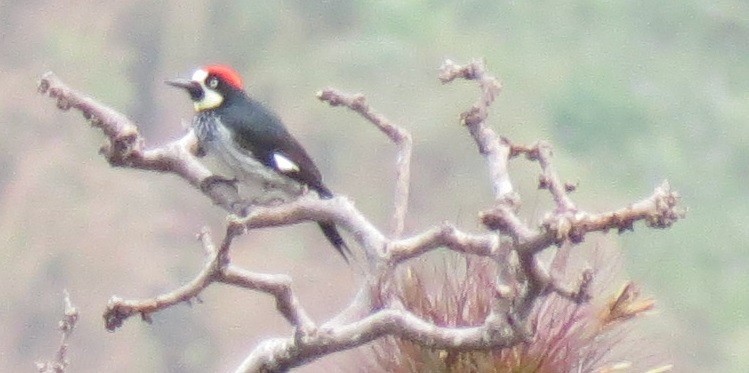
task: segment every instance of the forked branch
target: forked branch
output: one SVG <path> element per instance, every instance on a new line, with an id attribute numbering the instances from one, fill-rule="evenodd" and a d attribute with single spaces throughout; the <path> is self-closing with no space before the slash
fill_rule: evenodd
<path id="1" fill-rule="evenodd" d="M 236 372 L 279 371 L 304 364 L 333 352 L 352 348 L 389 334 L 427 347 L 460 351 L 493 349 L 513 346 L 533 337 L 528 317 L 534 306 L 549 293 L 554 292 L 574 302 L 586 302 L 592 277 L 590 272 L 582 272 L 579 284 L 561 284 L 538 260 L 537 253 L 556 245 L 581 242 L 589 232 L 616 229 L 621 232 L 632 229 L 634 222 L 645 221 L 650 227 L 668 227 L 684 215 L 678 207 L 679 196 L 665 183 L 648 198 L 617 210 L 601 213 L 588 213 L 576 206 L 568 194 L 575 188 L 562 182 L 552 166 L 551 147 L 542 141 L 528 147 L 513 144 L 500 136 L 486 124 L 490 106 L 502 88 L 499 81 L 488 73 L 480 60 L 461 66 L 446 60 L 438 76 L 444 84 L 459 78 L 477 81 L 480 91 L 477 103 L 460 115 L 460 122 L 465 125 L 487 163 L 489 177 L 494 193 L 494 203 L 478 216 L 489 232 L 467 233 L 448 222 L 402 239 L 408 202 L 412 145 L 411 135 L 371 108 L 363 95 L 346 95 L 329 88 L 318 93 L 319 99 L 333 106 L 346 106 L 372 123 L 394 142 L 398 148 L 394 211 L 389 235 L 383 234 L 345 196 L 323 201 L 308 195 L 278 206 L 253 208 L 245 217 L 231 219 L 221 244 L 217 247 L 205 229 L 199 236 L 207 258 L 203 267 L 192 281 L 171 292 L 143 300 L 128 300 L 112 297 L 104 315 L 106 328 L 113 330 L 134 314 L 146 320 L 160 310 L 197 299 L 204 289 L 214 283 L 221 283 L 266 293 L 274 297 L 279 311 L 295 329 L 293 336 L 265 340 L 241 363 Z M 318 324 L 311 319 L 292 290 L 292 279 L 284 275 L 258 274 L 232 265 L 229 253 L 234 238 L 249 229 L 296 224 L 307 221 L 330 221 L 350 233 L 374 264 L 375 273 L 368 274 L 356 297 L 342 313 L 347 315 Z M 481 325 L 464 328 L 447 327 L 428 322 L 402 307 L 375 305 L 369 294 L 386 285 L 395 267 L 442 246 L 463 254 L 488 257 L 517 275 L 510 280 L 521 286 L 510 287 L 498 282 L 492 310 Z M 228 211 L 237 212 L 238 194 L 230 183 L 208 183 L 214 176 L 195 156 L 196 138 L 191 132 L 164 146 L 147 150 L 136 125 L 123 115 L 68 87 L 50 72 L 41 77 L 39 91 L 55 99 L 60 110 L 77 109 L 93 125 L 102 130 L 109 141 L 103 152 L 110 165 L 176 174 Z M 557 206 L 532 227 L 518 215 L 520 196 L 515 192 L 507 166 L 510 160 L 521 154 L 540 165 L 539 186 L 549 192 Z"/>
<path id="2" fill-rule="evenodd" d="M 60 110 L 66 111 L 72 108 L 80 111 L 91 126 L 101 129 L 109 142 L 101 148 L 101 153 L 112 166 L 130 168 L 176 174 L 193 186 L 199 189 L 216 204 L 231 212 L 238 212 L 237 203 L 240 199 L 235 188 L 230 183 L 207 183 L 212 174 L 198 159 L 194 154 L 197 148 L 197 139 L 191 130 L 181 138 L 163 146 L 151 149 L 145 149 L 145 140 L 141 135 L 136 124 L 122 114 L 67 86 L 52 73 L 48 72 L 42 76 L 38 84 L 38 91 L 56 100 L 57 106 Z"/>
<path id="3" fill-rule="evenodd" d="M 69 347 L 68 342 L 77 324 L 79 317 L 79 312 L 70 299 L 69 293 L 65 289 L 64 294 L 64 312 L 63 317 L 59 323 L 58 328 L 61 333 L 61 337 L 57 351 L 54 360 L 36 363 L 38 372 L 43 373 L 64 373 L 68 367 L 69 363 L 67 356 Z"/>
<path id="4" fill-rule="evenodd" d="M 332 88 L 327 88 L 317 93 L 318 99 L 334 107 L 343 105 L 356 112 L 373 124 L 394 142 L 398 148 L 396 162 L 396 179 L 394 195 L 394 210 L 392 216 L 391 231 L 393 240 L 399 238 L 403 233 L 408 204 L 410 179 L 410 163 L 413 143 L 411 135 L 408 131 L 394 124 L 382 115 L 372 110 L 363 94 L 345 95 Z"/>

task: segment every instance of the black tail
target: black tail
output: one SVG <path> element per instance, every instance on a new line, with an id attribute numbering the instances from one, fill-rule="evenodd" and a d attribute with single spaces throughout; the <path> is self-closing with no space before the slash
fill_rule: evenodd
<path id="1" fill-rule="evenodd" d="M 328 240 L 342 256 L 346 262 L 349 262 L 349 257 L 352 255 L 350 250 L 340 234 L 335 224 L 328 222 L 318 222 L 318 224 L 323 233 Z M 319 185 L 318 187 L 314 188 L 322 199 L 329 199 L 333 197 L 332 192 L 323 185 Z"/>
<path id="2" fill-rule="evenodd" d="M 331 223 L 323 222 L 318 222 L 319 225 L 323 233 L 329 241 L 343 257 L 347 263 L 351 254 L 350 250 L 338 231 L 335 225 Z"/>

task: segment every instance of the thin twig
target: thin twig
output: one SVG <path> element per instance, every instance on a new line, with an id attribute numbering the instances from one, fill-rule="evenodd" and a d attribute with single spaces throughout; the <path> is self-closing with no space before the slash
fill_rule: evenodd
<path id="1" fill-rule="evenodd" d="M 70 300 L 70 296 L 67 290 L 63 290 L 65 307 L 64 308 L 64 315 L 61 321 L 59 322 L 58 327 L 61 332 L 61 337 L 58 349 L 55 355 L 55 360 L 44 362 L 36 362 L 37 368 L 40 373 L 64 373 L 69 365 L 67 357 L 68 347 L 68 341 L 74 330 L 78 320 L 79 314 L 77 309 Z"/>
<path id="2" fill-rule="evenodd" d="M 511 144 L 511 156 L 515 156 L 519 154 L 525 154 L 529 160 L 538 161 L 541 168 L 542 172 L 539 178 L 539 189 L 544 189 L 549 190 L 553 197 L 559 212 L 575 212 L 577 208 L 569 196 L 570 189 L 574 189 L 567 184 L 561 182 L 551 163 L 552 151 L 551 145 L 543 141 L 539 141 L 529 147 Z M 509 140 L 504 141 L 509 142 Z"/>
<path id="3" fill-rule="evenodd" d="M 477 81 L 481 90 L 481 94 L 477 102 L 469 109 L 460 115 L 460 122 L 466 126 L 477 145 L 480 153 L 486 159 L 489 170 L 489 175 L 493 188 L 495 200 L 499 201 L 511 195 L 513 189 L 507 166 L 511 148 L 502 142 L 497 133 L 485 124 L 489 107 L 501 90 L 501 83 L 495 78 L 486 73 L 484 63 L 478 60 L 464 66 L 457 65 L 452 60 L 446 60 L 440 68 L 439 79 L 444 85 L 458 78 Z"/>
<path id="4" fill-rule="evenodd" d="M 193 280 L 179 288 L 156 297 L 143 300 L 125 300 L 118 297 L 112 297 L 109 301 L 104 316 L 108 330 L 115 330 L 129 317 L 138 314 L 145 320 L 149 321 L 152 314 L 180 303 L 189 303 L 199 295 L 206 287 L 215 282 L 227 284 L 270 294 L 276 299 L 277 307 L 290 324 L 305 330 L 314 330 L 314 324 L 304 310 L 291 289 L 291 279 L 285 275 L 258 274 L 233 266 L 228 258 L 228 254 L 233 238 L 242 233 L 244 226 L 236 222 L 230 222 L 221 244 L 217 249 L 208 231 L 205 227 L 199 236 L 205 250 L 209 255 L 203 268 Z"/>
<path id="5" fill-rule="evenodd" d="M 392 140 L 398 147 L 396 165 L 396 184 L 394 198 L 394 212 L 391 219 L 391 233 L 393 239 L 398 239 L 403 233 L 408 206 L 410 177 L 410 165 L 413 143 L 411 134 L 403 128 L 394 124 L 382 115 L 373 110 L 367 102 L 363 94 L 347 95 L 331 88 L 327 88 L 317 93 L 318 99 L 334 107 L 343 105 L 356 112 L 373 124 Z"/>
<path id="6" fill-rule="evenodd" d="M 445 223 L 440 227 L 436 227 L 415 236 L 405 239 L 393 242 L 389 248 L 389 262 L 395 265 L 406 260 L 419 256 L 426 252 L 442 247 L 445 247 L 458 252 L 482 256 L 495 257 L 500 256 L 500 252 L 506 255 L 507 248 L 500 245 L 499 237 L 493 234 L 468 234 L 459 230 L 449 223 Z"/>

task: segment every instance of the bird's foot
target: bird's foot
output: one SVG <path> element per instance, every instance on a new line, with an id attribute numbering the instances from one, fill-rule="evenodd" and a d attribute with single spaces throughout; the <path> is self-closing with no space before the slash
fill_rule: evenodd
<path id="1" fill-rule="evenodd" d="M 197 145 L 194 151 L 194 155 L 200 158 L 205 157 L 207 154 L 206 149 L 205 151 L 204 147 Z"/>
<path id="2" fill-rule="evenodd" d="M 247 217 L 250 213 L 252 211 L 253 207 L 257 205 L 253 200 L 242 200 L 231 203 L 231 209 L 234 214 L 240 217 Z"/>
<path id="3" fill-rule="evenodd" d="M 230 179 L 219 175 L 212 175 L 200 181 L 200 187 L 201 191 L 206 192 L 212 190 L 217 184 L 228 185 L 232 187 L 235 191 L 238 190 L 237 185 L 238 179 L 234 178 Z"/>
<path id="4" fill-rule="evenodd" d="M 258 197 L 252 200 L 252 203 L 255 205 L 270 207 L 278 206 L 286 202 L 284 198 L 277 196 L 261 196 L 263 197 Z"/>

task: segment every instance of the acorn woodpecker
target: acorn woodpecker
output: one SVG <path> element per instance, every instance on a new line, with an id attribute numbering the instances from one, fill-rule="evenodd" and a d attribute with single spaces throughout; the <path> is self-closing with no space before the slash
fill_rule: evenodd
<path id="1" fill-rule="evenodd" d="M 190 79 L 176 79 L 165 81 L 169 85 L 185 89 L 194 103 L 195 113 L 192 125 L 198 139 L 201 151 L 216 157 L 233 171 L 237 180 L 244 183 L 260 183 L 268 192 L 279 191 L 288 196 L 298 196 L 307 188 L 314 190 L 323 199 L 331 198 L 333 194 L 323 183 L 319 170 L 300 143 L 291 135 L 278 117 L 266 107 L 249 96 L 244 90 L 241 76 L 232 68 L 222 65 L 211 65 L 196 70 Z M 329 222 L 318 222 L 320 228 L 329 241 L 346 260 L 350 252 L 334 224 Z"/>

